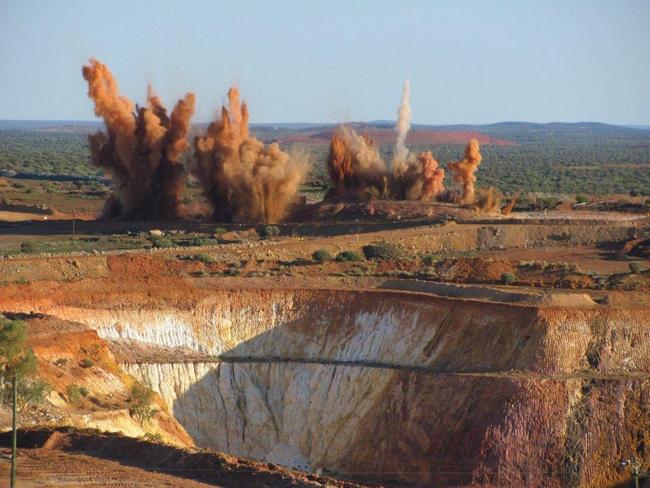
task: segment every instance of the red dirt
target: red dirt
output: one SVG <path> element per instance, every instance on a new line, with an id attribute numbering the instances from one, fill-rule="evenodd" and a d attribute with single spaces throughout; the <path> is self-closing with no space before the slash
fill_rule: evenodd
<path id="1" fill-rule="evenodd" d="M 21 431 L 19 438 L 18 477 L 22 488 L 42 488 L 68 486 L 79 486 L 85 488 L 103 488 L 108 485 L 119 487 L 168 487 L 172 488 L 237 487 L 264 488 L 304 487 L 363 488 L 364 485 L 289 470 L 273 464 L 249 461 L 208 450 L 184 449 L 91 430 L 58 429 Z M 7 475 L 9 462 L 0 460 L 0 474 L 3 478 Z M 8 446 L 10 438 L 9 433 L 0 434 L 0 445 Z M 2 453 L 6 454 L 8 450 L 3 448 Z"/>
<path id="2" fill-rule="evenodd" d="M 118 462 L 99 459 L 81 454 L 73 454 L 47 449 L 28 449 L 19 451 L 17 476 L 19 488 L 60 488 L 65 487 L 94 488 L 104 488 L 108 486 L 118 488 L 205 488 L 219 486 L 211 484 L 207 484 L 159 473 L 150 472 L 140 468 L 125 466 Z M 5 480 L 9 479 L 9 461 L 5 459 L 0 459 L 0 479 Z M 2 449 L 2 454 L 9 455 L 9 449 Z"/>
<path id="3" fill-rule="evenodd" d="M 306 283 L 318 284 L 324 280 L 363 276 L 377 282 L 405 273 L 399 277 L 468 284 L 500 284 L 504 273 L 514 273 L 517 285 L 547 288 L 650 290 L 650 273 L 647 260 L 633 259 L 640 265 L 640 273 L 629 275 L 630 259 L 618 257 L 615 251 L 591 246 L 545 247 L 484 251 L 478 256 L 460 251 L 436 249 L 436 241 L 468 245 L 476 226 L 454 224 L 438 227 L 423 227 L 307 239 L 300 238 L 249 242 L 206 248 L 184 248 L 164 250 L 153 253 L 146 252 L 54 258 L 30 257 L 0 261 L 0 271 L 5 282 L 18 282 L 4 289 L 6 300 L 14 293 L 32 297 L 55 288 L 44 281 L 82 281 L 88 289 L 119 283 L 144 288 L 172 281 L 198 277 L 220 279 L 235 275 L 241 279 L 264 278 L 267 287 L 282 277 L 300 281 L 302 287 Z M 391 261 L 339 262 L 315 263 L 310 256 L 317 248 L 326 249 L 334 255 L 343 250 L 360 251 L 363 245 L 384 240 L 402 244 L 403 258 Z M 437 263 L 428 265 L 420 257 L 431 252 Z M 213 262 L 201 262 L 196 255 L 209 255 Z M 514 225 L 502 229 L 518 230 Z M 531 231 L 539 231 L 542 227 L 534 227 Z M 19 284 L 26 278 L 30 283 Z"/>
<path id="4" fill-rule="evenodd" d="M 620 257 L 613 251 L 586 246 L 573 246 L 568 248 L 536 248 L 514 249 L 487 251 L 481 253 L 482 256 L 500 259 L 508 259 L 518 261 L 536 261 L 552 263 L 576 263 L 581 270 L 606 274 L 628 272 L 630 260 Z"/>

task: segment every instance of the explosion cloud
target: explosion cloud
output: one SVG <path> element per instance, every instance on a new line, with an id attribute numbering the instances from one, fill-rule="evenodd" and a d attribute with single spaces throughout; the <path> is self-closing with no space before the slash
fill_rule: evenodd
<path id="1" fill-rule="evenodd" d="M 169 115 L 158 97 L 149 89 L 146 107 L 134 107 L 132 102 L 119 94 L 117 82 L 106 65 L 92 58 L 89 65 L 83 67 L 82 73 L 89 86 L 88 96 L 95 102 L 95 114 L 103 118 L 106 126 L 106 133 L 100 131 L 89 136 L 92 163 L 104 169 L 112 175 L 112 193 L 104 207 L 103 216 L 142 219 L 154 217 L 173 218 L 179 216 L 180 194 L 185 178 L 185 170 L 179 158 L 189 146 L 186 138 L 190 128 L 189 122 L 194 110 L 195 97 L 191 92 L 180 100 Z"/>
<path id="2" fill-rule="evenodd" d="M 398 116 L 395 129 L 398 135 L 394 151 L 393 166 L 394 172 L 398 173 L 404 170 L 410 155 L 410 153 L 405 143 L 411 123 L 410 92 L 410 85 L 408 79 L 404 82 L 401 102 L 398 111 Z"/>
<path id="3" fill-rule="evenodd" d="M 220 119 L 211 123 L 205 135 L 195 138 L 195 157 L 193 169 L 212 205 L 215 219 L 219 221 L 241 221 L 275 223 L 284 217 L 290 204 L 296 200 L 298 189 L 304 178 L 307 168 L 305 161 L 299 157 L 293 157 L 281 150 L 277 143 L 266 145 L 249 135 L 248 124 L 249 113 L 246 104 L 240 102 L 239 91 L 235 86 L 228 91 L 228 105 L 222 107 Z"/>
<path id="4" fill-rule="evenodd" d="M 438 167 L 438 163 L 427 150 L 416 157 L 410 152 L 405 142 L 410 128 L 411 112 L 409 103 L 410 93 L 410 86 L 407 80 L 404 85 L 395 129 L 398 135 L 394 150 L 391 172 L 369 137 L 360 136 L 351 128 L 342 125 L 333 135 L 327 162 L 329 174 L 333 187 L 325 198 L 340 197 L 359 199 L 384 198 L 430 201 L 444 193 L 444 170 Z"/>
<path id="5" fill-rule="evenodd" d="M 326 197 L 340 197 L 362 199 L 373 197 L 381 198 L 385 195 L 387 188 L 387 176 L 386 165 L 369 137 L 360 136 L 352 129 L 342 125 L 333 135 L 327 162 L 328 170 L 333 187 Z"/>
<path id="6" fill-rule="evenodd" d="M 475 202 L 475 191 L 474 184 L 476 180 L 475 174 L 482 159 L 480 152 L 479 141 L 473 138 L 469 142 L 464 151 L 464 158 L 455 162 L 448 163 L 447 167 L 451 173 L 455 183 L 461 186 L 462 190 L 457 202 L 464 204 L 470 204 Z"/>
<path id="7" fill-rule="evenodd" d="M 407 170 L 403 173 L 401 178 L 394 176 L 395 182 L 395 186 L 404 188 L 402 198 L 409 200 L 432 201 L 444 192 L 444 170 L 438 167 L 438 163 L 433 157 L 431 151 L 426 151 L 419 154 L 416 161 L 407 166 Z"/>
<path id="8" fill-rule="evenodd" d="M 511 213 L 515 206 L 521 194 L 521 192 L 520 191 L 516 191 L 512 196 L 509 202 L 501 211 L 502 215 L 508 215 Z"/>

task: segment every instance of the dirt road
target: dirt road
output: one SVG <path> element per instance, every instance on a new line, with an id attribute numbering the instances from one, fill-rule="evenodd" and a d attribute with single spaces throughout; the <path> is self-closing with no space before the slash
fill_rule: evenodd
<path id="1" fill-rule="evenodd" d="M 18 479 L 17 488 L 70 488 L 74 487 L 85 488 L 103 488 L 107 487 L 118 488 L 211 488 L 224 485 L 207 484 L 185 479 L 179 477 L 122 465 L 118 462 L 98 459 L 88 456 L 64 453 L 56 450 L 40 449 L 26 449 L 20 451 L 18 459 Z M 0 483 L 4 486 L 8 486 L 10 467 L 10 461 L 4 457 L 0 459 Z M 3 450 L 2 454 L 7 454 L 7 450 Z"/>

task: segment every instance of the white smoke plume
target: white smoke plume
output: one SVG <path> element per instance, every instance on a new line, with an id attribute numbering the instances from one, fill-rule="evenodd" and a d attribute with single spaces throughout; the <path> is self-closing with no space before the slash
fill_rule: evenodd
<path id="1" fill-rule="evenodd" d="M 405 170 L 410 158 L 410 152 L 406 144 L 406 138 L 411 126 L 411 120 L 412 114 L 410 104 L 410 83 L 406 79 L 403 86 L 401 102 L 397 112 L 397 120 L 395 130 L 398 134 L 394 150 L 393 165 L 393 170 L 396 174 L 400 174 Z"/>

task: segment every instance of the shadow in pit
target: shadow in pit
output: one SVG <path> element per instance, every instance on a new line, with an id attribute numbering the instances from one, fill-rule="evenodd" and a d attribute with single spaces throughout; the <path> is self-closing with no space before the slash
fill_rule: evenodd
<path id="1" fill-rule="evenodd" d="M 472 482 L 479 471 L 493 473 L 498 467 L 499 457 L 484 447 L 492 430 L 506 424 L 507 407 L 522 398 L 522 381 L 508 376 L 495 377 L 488 374 L 521 366 L 523 358 L 539 348 L 545 338 L 536 331 L 534 310 L 487 303 L 465 304 L 465 315 L 489 313 L 490 308 L 503 310 L 498 314 L 510 324 L 503 327 L 512 337 L 513 350 L 500 349 L 503 359 L 477 351 L 471 360 L 461 361 L 460 344 L 452 345 L 446 353 L 438 354 L 429 368 L 397 363 L 399 355 L 385 358 L 380 350 L 371 353 L 359 342 L 363 339 L 368 347 L 384 340 L 389 350 L 400 340 L 381 338 L 381 326 L 377 327 L 378 338 L 357 336 L 366 325 L 342 317 L 362 308 L 361 298 L 338 302 L 333 295 L 326 320 L 322 318 L 323 310 L 310 302 L 293 304 L 302 317 L 276 326 L 240 343 L 219 356 L 222 362 L 208 366 L 202 377 L 176 398 L 172 407 L 174 416 L 199 445 L 262 461 L 266 460 L 304 470 L 320 470 L 328 475 L 361 483 L 403 486 L 465 486 Z M 412 353 L 413 358 L 427 357 L 444 343 L 452 341 L 458 325 L 449 311 L 453 304 L 434 309 L 440 315 L 436 328 L 432 322 L 422 330 L 437 330 L 432 339 L 427 335 Z M 467 343 L 481 344 L 488 324 L 477 324 L 467 331 Z M 395 325 L 396 334 L 401 334 L 405 328 Z M 434 302 L 430 297 L 412 299 Z M 370 307 L 378 314 L 382 307 Z M 371 300 L 382 300 L 380 293 Z M 426 322 L 434 317 L 419 317 Z"/>
<path id="2" fill-rule="evenodd" d="M 18 433 L 18 449 L 46 448 L 118 462 L 126 466 L 136 467 L 148 471 L 162 473 L 220 487 L 237 488 L 241 487 L 262 488 L 315 486 L 313 482 L 318 482 L 328 486 L 332 483 L 343 488 L 353 488 L 353 485 L 346 485 L 331 479 L 287 471 L 272 465 L 230 458 L 220 453 L 203 450 L 199 451 L 183 449 L 99 431 L 88 429 L 56 428 L 58 429 L 21 429 Z M 11 443 L 11 432 L 0 433 L 0 447 L 9 447 Z"/>
<path id="3" fill-rule="evenodd" d="M 491 429 L 506 423 L 505 415 L 509 404 L 517 401 L 520 385 L 511 378 L 497 378 L 413 370 L 405 366 L 384 365 L 380 363 L 288 359 L 281 357 L 270 359 L 230 357 L 226 363 L 217 364 L 204 376 L 175 400 L 173 407 L 174 416 L 199 445 L 262 461 L 268 460 L 278 464 L 308 471 L 317 470 L 335 478 L 365 484 L 410 487 L 434 486 L 441 487 L 470 485 L 479 471 L 495 472 L 498 466 L 498 457 L 483 449 Z"/>
<path id="4" fill-rule="evenodd" d="M 644 381 L 603 380 L 595 384 L 588 409 L 581 413 L 582 430 L 573 428 L 571 442 L 566 444 L 567 417 L 578 381 L 539 373 L 539 363 L 547 350 L 547 325 L 537 320 L 536 310 L 494 303 L 464 302 L 461 311 L 457 304 L 426 297 L 428 304 L 439 303 L 428 316 L 421 308 L 417 317 L 433 335 L 414 339 L 408 355 L 431 366 L 425 367 L 396 363 L 399 334 L 420 334 L 417 330 L 395 324 L 396 337 L 381 337 L 381 331 L 391 327 L 383 322 L 377 324 L 378 337 L 357 335 L 372 324 L 344 318 L 355 310 L 366 317 L 373 310 L 384 318 L 381 292 L 364 305 L 354 298 L 332 295 L 327 310 L 310 302 L 292 304 L 301 316 L 260 333 L 221 354 L 219 362 L 208 366 L 200 378 L 174 400 L 173 414 L 198 444 L 242 456 L 296 466 L 301 462 L 340 479 L 404 486 L 541 486 L 561 483 L 565 476 L 560 462 L 585 446 L 593 432 L 608 432 L 620 442 L 621 453 L 636 446 L 626 436 L 632 429 L 632 413 L 625 415 L 627 423 L 616 430 L 610 423 L 618 404 L 610 398 L 618 398 L 629 388 L 641 392 Z M 578 485 L 591 477 L 607 479 L 618 458 L 613 444 L 598 445 L 604 451 L 596 456 L 587 451 L 576 461 L 586 473 L 576 477 Z M 639 393 L 626 399 L 644 412 L 649 400 Z M 598 456 L 612 460 L 611 466 L 597 468 Z M 622 472 L 609 478 L 626 479 Z M 485 321 L 491 315 L 498 324 Z M 384 346 L 371 350 L 383 341 Z"/>

